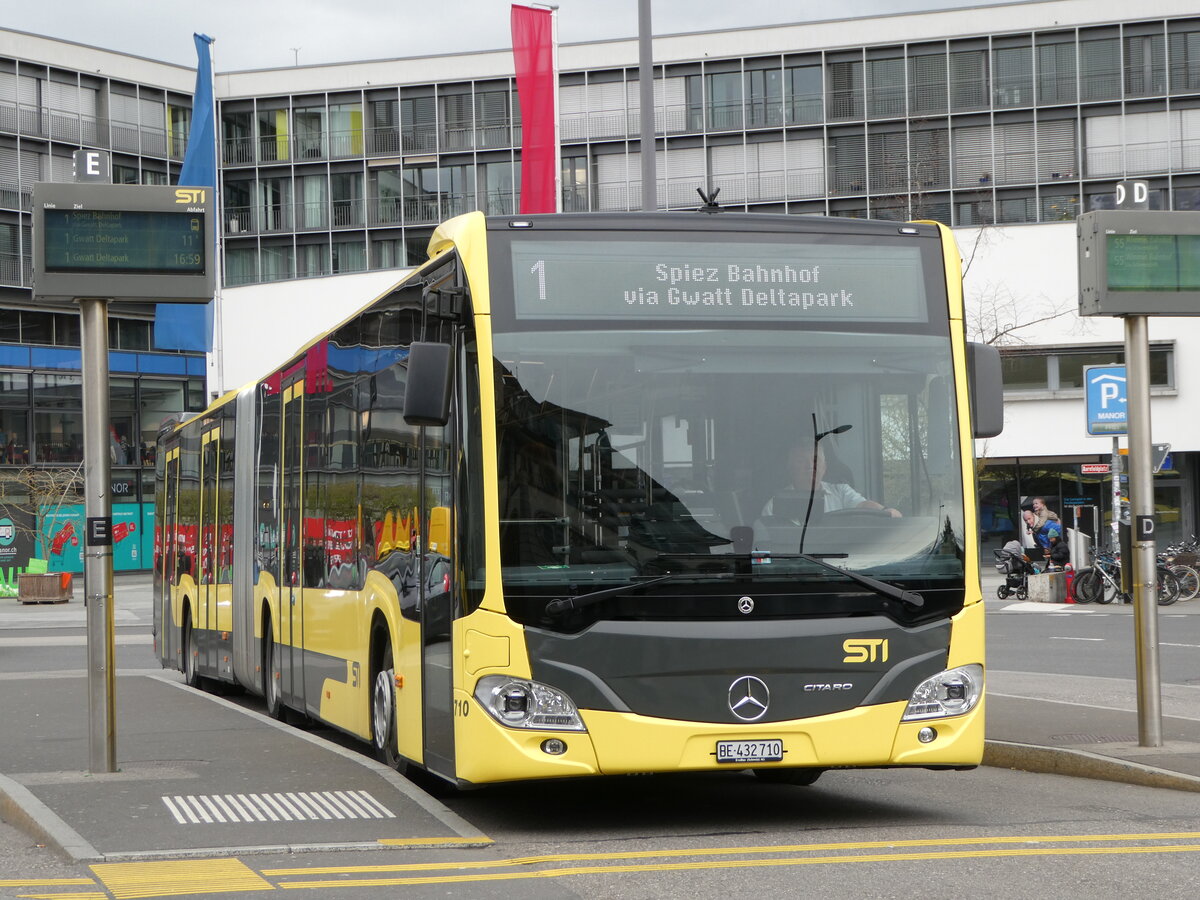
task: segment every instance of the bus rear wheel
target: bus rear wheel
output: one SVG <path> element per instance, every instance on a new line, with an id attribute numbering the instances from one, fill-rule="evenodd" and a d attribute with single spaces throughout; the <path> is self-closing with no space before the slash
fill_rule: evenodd
<path id="1" fill-rule="evenodd" d="M 395 679 L 392 649 L 389 643 L 385 648 L 373 682 L 371 708 L 373 744 L 377 759 L 392 768 L 399 769 L 401 764 L 401 758 L 397 750 L 396 727 Z"/>
<path id="2" fill-rule="evenodd" d="M 263 662 L 262 666 L 263 690 L 266 703 L 266 712 L 273 718 L 281 721 L 285 719 L 286 713 L 281 694 L 281 682 L 278 659 L 278 650 L 273 638 L 273 631 L 272 627 L 268 621 L 264 629 L 263 644 Z"/>
<path id="3" fill-rule="evenodd" d="M 816 782 L 826 769 L 819 768 L 757 768 L 752 770 L 757 779 L 768 784 L 785 784 L 799 786 L 809 786 Z"/>
<path id="4" fill-rule="evenodd" d="M 182 666 L 184 681 L 187 686 L 195 688 L 199 687 L 200 681 L 197 671 L 197 658 L 195 644 L 194 630 L 192 626 L 190 611 L 185 611 L 181 640 L 183 657 Z"/>

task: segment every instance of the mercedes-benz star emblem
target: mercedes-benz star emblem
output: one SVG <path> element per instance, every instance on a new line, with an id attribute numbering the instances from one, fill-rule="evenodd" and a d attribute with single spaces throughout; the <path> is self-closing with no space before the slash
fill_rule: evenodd
<path id="1" fill-rule="evenodd" d="M 750 614 L 753 610 L 755 606 L 754 600 L 748 596 L 744 596 L 739 599 L 737 606 L 738 610 L 743 614 Z"/>
<path id="2" fill-rule="evenodd" d="M 766 713 L 770 700 L 770 694 L 767 685 L 760 679 L 754 676 L 742 676 L 734 681 L 729 688 L 728 697 L 729 708 L 734 715 L 744 721 L 756 721 Z"/>

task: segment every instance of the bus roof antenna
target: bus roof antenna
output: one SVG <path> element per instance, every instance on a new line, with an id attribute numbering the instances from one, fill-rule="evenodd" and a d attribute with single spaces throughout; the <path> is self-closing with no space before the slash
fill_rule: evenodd
<path id="1" fill-rule="evenodd" d="M 700 211 L 708 213 L 720 212 L 721 208 L 716 202 L 716 198 L 720 191 L 720 187 L 716 187 L 708 194 L 701 188 L 696 189 L 704 205 L 700 207 Z"/>

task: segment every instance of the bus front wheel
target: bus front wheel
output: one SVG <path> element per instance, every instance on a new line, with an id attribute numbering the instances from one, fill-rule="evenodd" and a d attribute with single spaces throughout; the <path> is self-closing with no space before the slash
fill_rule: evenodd
<path id="1" fill-rule="evenodd" d="M 392 649 L 389 643 L 384 649 L 379 668 L 375 676 L 372 693 L 372 721 L 373 745 L 377 759 L 392 768 L 400 769 L 401 759 L 397 749 L 396 732 L 395 679 Z"/>

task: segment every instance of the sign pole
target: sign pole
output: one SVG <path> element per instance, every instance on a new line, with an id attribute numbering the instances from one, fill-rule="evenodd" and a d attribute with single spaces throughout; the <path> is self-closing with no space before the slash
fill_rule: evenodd
<path id="1" fill-rule="evenodd" d="M 1154 537 L 1154 504 L 1151 449 L 1149 346 L 1147 316 L 1125 316 L 1125 353 L 1129 376 L 1128 394 L 1129 418 L 1129 486 L 1132 532 L 1132 568 L 1134 592 L 1139 744 L 1144 747 L 1162 747 L 1162 733 L 1158 633 L 1156 547 Z"/>
<path id="2" fill-rule="evenodd" d="M 1111 469 L 1111 501 L 1112 505 L 1111 528 L 1111 546 L 1115 549 L 1120 546 L 1119 535 L 1119 525 L 1123 515 L 1121 481 L 1123 470 L 1123 460 L 1120 452 L 1119 439 L 1115 434 L 1112 439 Z"/>
<path id="3" fill-rule="evenodd" d="M 115 772 L 115 652 L 113 594 L 113 566 L 111 524 L 111 474 L 109 422 L 109 379 L 107 299 L 80 299 L 83 387 L 85 525 L 84 584 L 87 609 L 87 638 L 89 714 L 89 763 L 92 774 Z"/>

